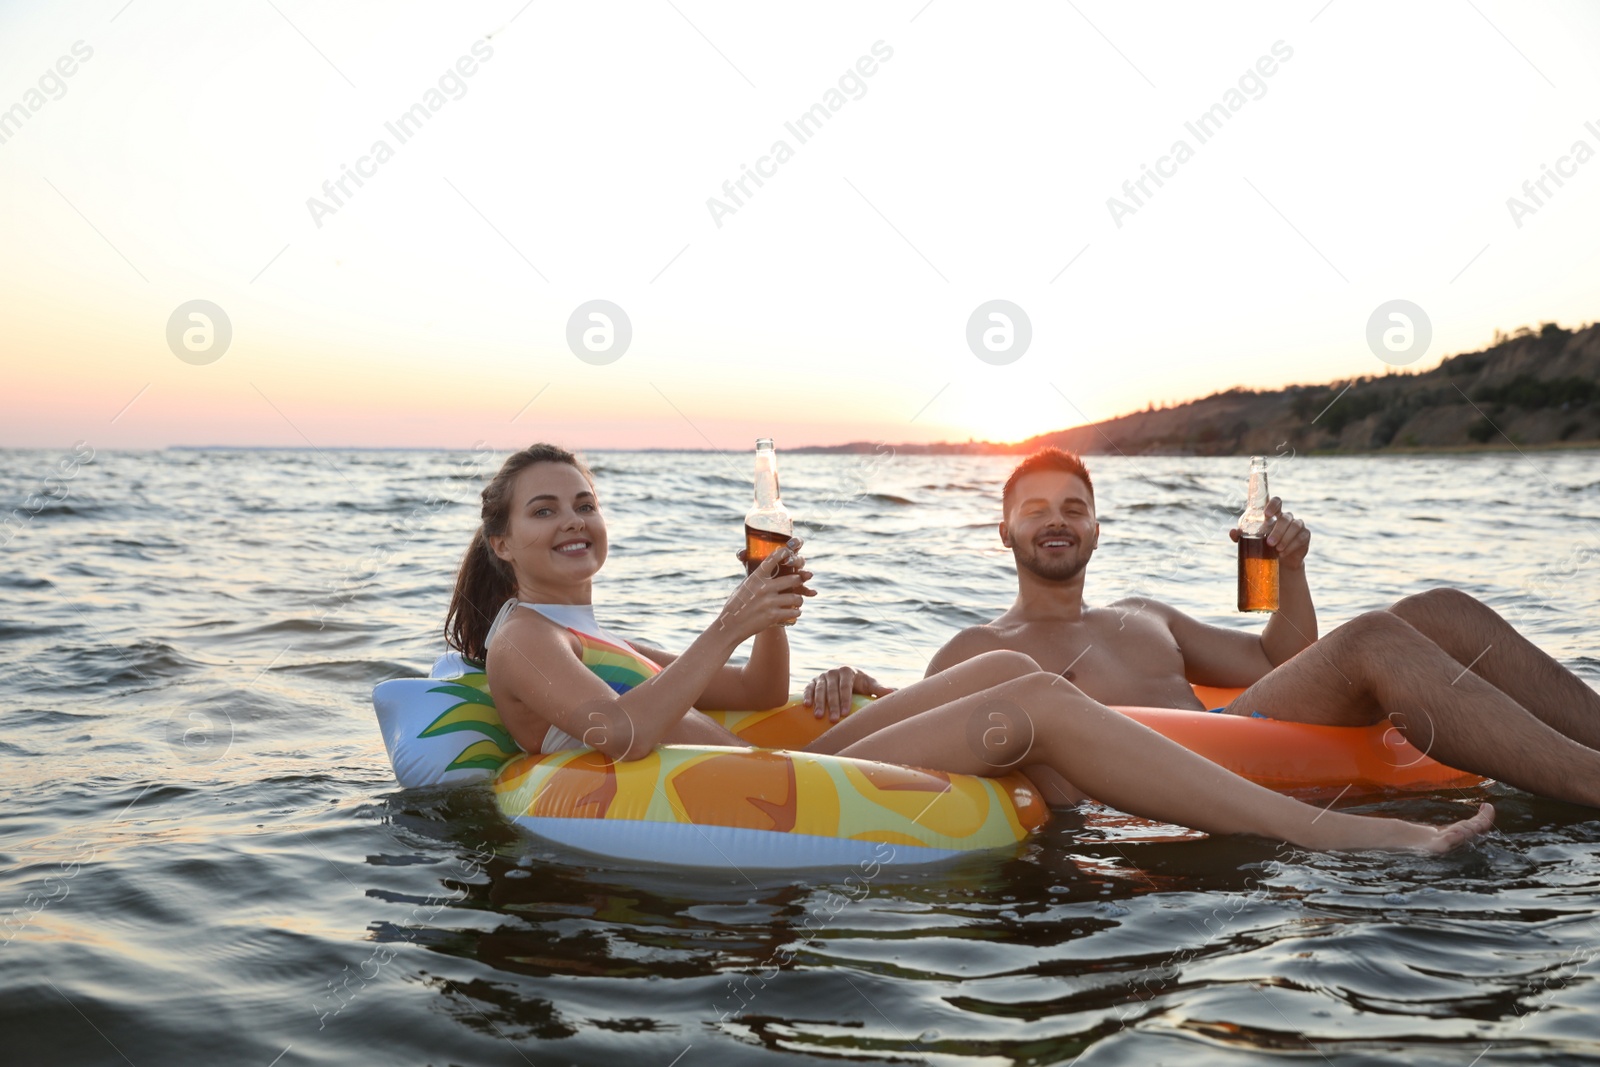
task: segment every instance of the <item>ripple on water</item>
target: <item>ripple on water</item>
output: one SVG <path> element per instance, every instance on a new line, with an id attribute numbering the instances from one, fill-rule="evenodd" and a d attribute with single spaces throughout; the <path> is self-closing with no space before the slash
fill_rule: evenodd
<path id="1" fill-rule="evenodd" d="M 0 1027 L 17 1062 L 119 1063 L 108 1041 L 134 1062 L 498 1062 L 673 1063 L 800 1061 L 992 1063 L 1319 1062 L 1470 1062 L 1492 1041 L 1492 1059 L 1560 1063 L 1599 1057 L 1600 988 L 1574 954 L 1600 942 L 1592 901 L 1600 883 L 1600 818 L 1492 786 L 1500 832 L 1463 853 L 1437 860 L 1308 855 L 1255 840 L 1203 838 L 1089 808 L 1013 851 L 919 872 L 881 872 L 858 894 L 836 872 L 790 877 L 629 867 L 528 839 L 506 825 L 483 790 L 397 791 L 367 701 L 375 680 L 425 670 L 435 657 L 455 566 L 477 517 L 465 504 L 430 510 L 441 493 L 470 501 L 482 478 L 461 473 L 463 454 L 267 452 L 104 453 L 81 469 L 68 500 L 16 532 L 0 580 L 13 603 L 0 632 L 14 665 L 0 739 L 11 788 L 0 794 L 0 903 L 11 917 L 0 984 Z M 1474 590 L 1584 677 L 1600 676 L 1592 619 L 1600 567 L 1581 553 L 1588 521 L 1568 508 L 1506 513 L 1493 502 L 1524 499 L 1531 461 L 1556 485 L 1589 494 L 1598 457 L 1544 454 L 1500 460 L 1297 458 L 1272 485 L 1313 528 L 1314 587 L 1326 626 L 1430 585 Z M 1014 567 L 993 536 L 1007 458 L 786 456 L 784 485 L 821 592 L 791 635 L 796 673 L 849 661 L 903 686 L 959 628 L 990 619 L 1014 599 Z M 709 623 L 733 587 L 748 480 L 717 455 L 595 455 L 614 544 L 596 602 L 618 630 L 681 649 Z M 1238 459 L 1092 458 L 1106 523 L 1086 595 L 1104 603 L 1141 575 L 1183 611 L 1231 626 L 1235 554 L 1223 538 L 1245 475 Z M 1339 801 L 1341 808 L 1443 820 L 1476 795 Z M 27 487 L 45 465 L 36 453 L 0 452 L 0 483 Z M 182 742 L 197 712 L 217 730 L 198 751 Z"/>

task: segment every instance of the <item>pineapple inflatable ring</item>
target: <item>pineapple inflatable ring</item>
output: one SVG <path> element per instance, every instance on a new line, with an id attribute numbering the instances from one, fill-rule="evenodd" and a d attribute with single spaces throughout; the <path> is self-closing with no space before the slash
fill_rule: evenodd
<path id="1" fill-rule="evenodd" d="M 374 691 L 375 708 L 397 779 L 405 787 L 488 781 L 504 816 L 537 836 L 622 860 L 740 869 L 928 863 L 968 852 L 1013 845 L 1049 821 L 1049 808 L 1021 773 L 995 778 L 951 774 L 856 759 L 786 750 L 809 742 L 828 725 L 797 701 L 768 711 L 708 713 L 757 749 L 662 744 L 642 759 L 618 763 L 592 749 L 571 749 L 540 756 L 520 750 L 498 717 L 482 671 L 450 652 L 436 664 L 430 678 L 383 681 Z"/>
<path id="2" fill-rule="evenodd" d="M 388 680 L 375 687 L 374 703 L 388 753 L 402 788 L 488 782 L 505 817 L 539 837 L 620 860 L 738 869 L 931 863 L 973 851 L 1013 846 L 1047 823 L 1050 811 L 1026 776 L 977 777 L 797 751 L 829 726 L 797 700 L 775 710 L 707 713 L 756 749 L 662 744 L 643 759 L 619 763 L 590 748 L 541 755 L 522 752 L 500 720 L 481 670 L 452 652 L 438 660 L 429 678 Z M 1246 778 L 1277 789 L 1430 789 L 1476 785 L 1482 779 L 1443 766 L 1412 747 L 1392 727 L 1329 727 L 1181 710 L 1120 708 L 1122 712 Z M 1207 706 L 1225 705 L 1239 690 L 1195 689 Z"/>

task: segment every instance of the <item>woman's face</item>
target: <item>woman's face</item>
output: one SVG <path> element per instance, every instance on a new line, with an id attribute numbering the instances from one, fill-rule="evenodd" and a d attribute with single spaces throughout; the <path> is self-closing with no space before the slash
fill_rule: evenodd
<path id="1" fill-rule="evenodd" d="M 506 535 L 491 539 L 491 546 L 498 556 L 511 564 L 521 586 L 566 586 L 592 578 L 607 557 L 607 531 L 591 484 L 577 468 L 561 462 L 541 462 L 520 471 L 513 484 Z"/>

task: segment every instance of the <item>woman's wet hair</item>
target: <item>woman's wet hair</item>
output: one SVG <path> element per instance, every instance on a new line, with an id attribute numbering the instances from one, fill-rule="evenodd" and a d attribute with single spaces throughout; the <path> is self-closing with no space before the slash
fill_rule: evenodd
<path id="1" fill-rule="evenodd" d="M 552 444 L 538 443 L 510 455 L 481 492 L 481 519 L 461 562 L 444 627 L 445 643 L 479 665 L 486 660 L 488 631 L 503 602 L 518 595 L 513 567 L 495 554 L 488 539 L 505 535 L 509 529 L 512 505 L 512 489 L 520 472 L 539 463 L 566 463 L 581 472 L 593 487 L 593 476 L 585 464 L 573 453 Z"/>

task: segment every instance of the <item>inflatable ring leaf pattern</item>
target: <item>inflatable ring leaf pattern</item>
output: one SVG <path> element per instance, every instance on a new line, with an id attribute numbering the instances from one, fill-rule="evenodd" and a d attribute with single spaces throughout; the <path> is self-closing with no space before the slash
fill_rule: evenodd
<path id="1" fill-rule="evenodd" d="M 469 731 L 483 735 L 484 739 L 469 743 L 446 767 L 447 772 L 471 767 L 493 772 L 522 751 L 503 724 L 491 697 L 481 688 L 468 684 L 455 683 L 433 687 L 427 691 L 457 698 L 457 702 L 447 709 L 419 732 L 418 737 L 429 737 L 457 731 Z"/>
<path id="2" fill-rule="evenodd" d="M 447 770 L 456 770 L 466 768 L 482 769 L 491 772 L 496 772 L 510 759 L 495 741 L 485 740 L 476 742 L 464 749 L 448 765 Z"/>
<path id="3" fill-rule="evenodd" d="M 477 704 L 491 709 L 495 708 L 494 701 L 484 687 L 467 684 L 463 680 L 450 682 L 430 689 L 429 692 L 437 692 L 455 696 L 463 702 Z"/>

